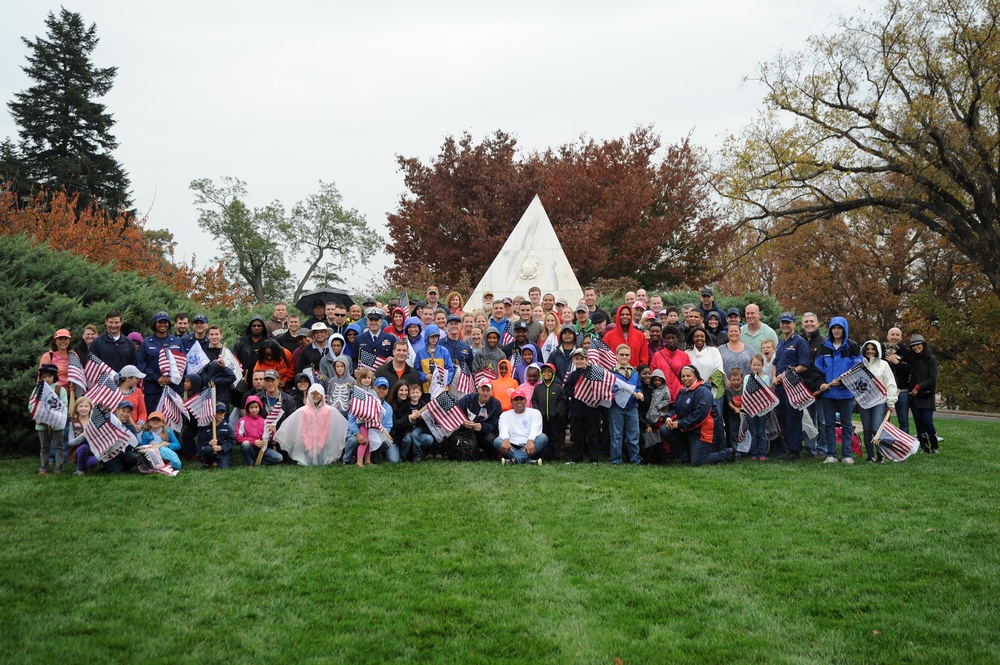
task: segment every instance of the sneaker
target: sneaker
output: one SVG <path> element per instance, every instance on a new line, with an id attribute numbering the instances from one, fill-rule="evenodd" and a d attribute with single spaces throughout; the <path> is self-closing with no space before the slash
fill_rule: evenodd
<path id="1" fill-rule="evenodd" d="M 789 453 L 782 458 L 786 461 L 797 461 L 801 458 L 799 453 L 795 452 L 796 453 Z"/>
<path id="2" fill-rule="evenodd" d="M 752 461 L 759 461 L 759 457 L 755 456 L 751 456 L 749 459 Z"/>
<path id="3" fill-rule="evenodd" d="M 48 472 L 46 468 L 40 468 L 38 474 L 39 475 L 46 475 Z"/>
<path id="4" fill-rule="evenodd" d="M 831 456 L 827 456 L 824 461 L 823 463 L 826 464 L 837 463 L 838 461 L 836 457 Z"/>
<path id="5" fill-rule="evenodd" d="M 535 460 L 529 460 L 529 464 L 534 465 L 541 466 L 543 465 L 543 461 L 542 459 L 539 459 Z"/>
<path id="6" fill-rule="evenodd" d="M 414 456 L 413 461 L 414 464 L 417 464 L 422 462 L 422 457 L 420 456 Z"/>
<path id="7" fill-rule="evenodd" d="M 939 454 L 939 452 L 940 452 L 938 448 L 933 448 L 931 451 L 932 454 Z"/>
<path id="8" fill-rule="evenodd" d="M 62 469 L 55 469 L 54 472 L 55 475 L 62 475 Z"/>
<path id="9" fill-rule="evenodd" d="M 845 464 L 854 464 L 854 462 L 853 457 L 845 457 L 840 461 Z"/>
<path id="10" fill-rule="evenodd" d="M 758 459 L 758 461 L 762 462 L 766 462 L 767 461 L 767 457 L 765 456 L 760 456 Z"/>
<path id="11" fill-rule="evenodd" d="M 82 476 L 86 475 L 85 472 L 77 470 L 78 471 L 74 472 L 74 476 Z"/>
<path id="12" fill-rule="evenodd" d="M 567 465 L 574 465 L 577 463 L 573 461 L 568 461 L 564 463 Z"/>

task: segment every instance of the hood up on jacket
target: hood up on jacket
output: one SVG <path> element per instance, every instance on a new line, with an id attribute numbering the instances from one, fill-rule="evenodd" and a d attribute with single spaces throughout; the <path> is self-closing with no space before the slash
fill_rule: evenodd
<path id="1" fill-rule="evenodd" d="M 833 348 L 832 336 L 829 333 L 829 329 L 835 326 L 839 326 L 843 328 L 844 332 L 844 339 L 842 344 L 847 343 L 850 337 L 849 332 L 849 327 L 846 318 L 840 316 L 836 316 L 831 319 L 828 328 L 827 345 Z"/>

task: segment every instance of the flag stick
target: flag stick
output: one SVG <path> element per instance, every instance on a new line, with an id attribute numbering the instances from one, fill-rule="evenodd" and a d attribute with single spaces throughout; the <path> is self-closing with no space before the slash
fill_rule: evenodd
<path id="1" fill-rule="evenodd" d="M 215 416 L 216 414 L 215 410 L 216 402 L 216 388 L 214 382 L 210 382 L 212 401 L 212 423 L 213 439 L 217 440 L 217 425 Z"/>
<path id="2" fill-rule="evenodd" d="M 877 447 L 877 443 L 879 440 L 880 435 L 886 423 L 888 422 L 891 415 L 891 413 L 887 408 L 887 413 L 880 426 L 873 438 L 873 442 Z"/>

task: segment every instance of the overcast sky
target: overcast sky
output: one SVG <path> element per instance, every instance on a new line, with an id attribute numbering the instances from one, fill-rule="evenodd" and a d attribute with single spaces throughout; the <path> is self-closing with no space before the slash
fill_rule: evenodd
<path id="1" fill-rule="evenodd" d="M 447 135 L 469 131 L 478 140 L 498 128 L 515 135 L 524 151 L 570 142 L 584 133 L 600 140 L 622 136 L 640 124 L 652 124 L 669 144 L 693 130 L 694 142 L 714 149 L 755 115 L 764 91 L 744 78 L 780 50 L 799 50 L 810 35 L 831 30 L 838 15 L 852 13 L 859 2 L 807 0 L 499 3 L 439 2 L 176 2 L 162 3 L 85 0 L 64 5 L 96 24 L 100 42 L 93 56 L 96 66 L 118 66 L 115 88 L 104 100 L 116 119 L 117 157 L 130 174 L 136 208 L 150 211 L 149 228 L 167 228 L 176 235 L 179 259 L 197 254 L 200 265 L 216 253 L 210 236 L 199 229 L 189 181 L 200 177 L 234 176 L 248 182 L 250 206 L 280 199 L 287 208 L 318 189 L 318 180 L 335 182 L 347 205 L 358 209 L 386 240 L 385 216 L 395 209 L 404 186 L 394 156 L 433 157 Z M 27 50 L 19 38 L 45 34 L 45 14 L 60 7 L 39 2 L 6 2 L 0 27 L 0 97 L 5 103 L 30 84 L 21 70 Z M 363 291 L 392 260 L 382 255 L 369 270 L 358 271 L 347 284 Z M 0 112 L 0 139 L 17 133 L 6 106 Z"/>

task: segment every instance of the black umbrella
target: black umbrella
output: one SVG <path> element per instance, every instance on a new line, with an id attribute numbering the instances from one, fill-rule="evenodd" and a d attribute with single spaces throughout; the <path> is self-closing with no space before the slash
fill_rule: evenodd
<path id="1" fill-rule="evenodd" d="M 344 290 L 332 288 L 323 288 L 304 293 L 297 301 L 295 305 L 299 311 L 310 316 L 312 315 L 312 304 L 314 300 L 319 299 L 325 303 L 336 302 L 348 309 L 355 304 L 351 296 Z"/>

